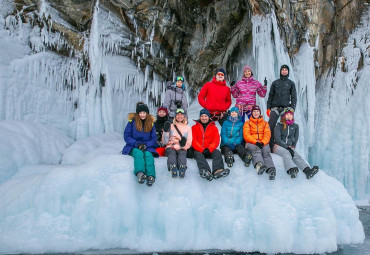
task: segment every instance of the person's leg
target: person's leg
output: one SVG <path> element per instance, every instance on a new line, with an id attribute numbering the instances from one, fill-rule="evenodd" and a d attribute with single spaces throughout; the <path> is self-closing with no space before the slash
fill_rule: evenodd
<path id="1" fill-rule="evenodd" d="M 179 172 L 179 176 L 180 178 L 184 178 L 185 177 L 185 173 L 187 168 L 187 161 L 186 157 L 187 151 L 182 149 L 181 149 L 177 151 L 177 160 Z"/>
<path id="2" fill-rule="evenodd" d="M 146 173 L 147 176 L 153 176 L 154 178 L 156 177 L 154 161 L 154 158 L 151 152 L 147 151 L 145 151 L 144 155 L 145 159 L 145 163 Z"/>
<path id="3" fill-rule="evenodd" d="M 214 178 L 213 177 L 211 173 L 211 170 L 206 160 L 206 159 L 202 153 L 194 150 L 194 157 L 197 163 L 197 164 L 201 177 L 206 179 L 210 181 Z"/>
<path id="4" fill-rule="evenodd" d="M 225 162 L 228 166 L 228 167 L 232 167 L 234 162 L 234 158 L 233 151 L 229 148 L 231 147 L 226 146 L 222 146 L 222 148 L 224 156 Z"/>
<path id="5" fill-rule="evenodd" d="M 136 148 L 133 148 L 130 153 L 130 154 L 134 159 L 134 174 L 136 175 L 140 172 L 144 173 L 145 175 L 145 170 L 144 155 L 143 151 L 140 150 Z"/>
<path id="6" fill-rule="evenodd" d="M 294 151 L 294 155 L 293 160 L 297 167 L 301 170 L 305 169 L 305 168 L 309 167 L 309 166 L 305 160 L 299 155 L 297 151 Z"/>
<path id="7" fill-rule="evenodd" d="M 237 153 L 244 163 L 248 168 L 250 164 L 252 159 L 252 154 L 250 150 L 245 148 L 243 145 L 239 144 L 237 146 L 236 144 L 236 149 L 235 149 Z"/>
<path id="8" fill-rule="evenodd" d="M 269 144 L 270 146 L 270 151 L 274 150 L 273 149 L 274 143 L 274 137 L 273 139 L 274 133 L 274 129 L 278 120 L 280 115 L 279 114 L 277 110 L 271 110 L 270 115 L 269 121 L 268 122 L 271 132 L 271 136 Z"/>
<path id="9" fill-rule="evenodd" d="M 178 172 L 177 165 L 177 159 L 176 150 L 172 148 L 167 148 L 165 152 L 166 156 L 168 157 L 167 161 L 167 165 L 168 169 L 171 173 L 173 178 L 176 178 L 177 176 L 177 170 Z"/>
<path id="10" fill-rule="evenodd" d="M 257 146 L 253 144 L 249 143 L 247 143 L 247 149 L 251 151 L 252 155 L 252 163 L 254 167 L 258 162 L 264 162 L 263 160 L 262 153 L 261 149 Z"/>
<path id="11" fill-rule="evenodd" d="M 290 169 L 296 167 L 296 166 L 291 156 L 290 152 L 286 149 L 280 146 L 276 146 L 275 149 L 274 153 L 282 157 L 283 158 L 283 162 L 286 173 Z"/>
<path id="12" fill-rule="evenodd" d="M 194 158 L 194 148 L 193 147 L 189 147 L 191 148 L 187 149 L 187 152 L 186 157 L 189 158 Z"/>
<path id="13" fill-rule="evenodd" d="M 221 153 L 218 149 L 215 149 L 212 153 L 212 174 L 215 179 L 222 178 L 220 177 L 225 177 L 230 174 L 230 170 L 226 168 L 225 170 L 224 165 L 222 158 L 222 154 Z M 231 149 L 230 152 L 232 153 Z"/>

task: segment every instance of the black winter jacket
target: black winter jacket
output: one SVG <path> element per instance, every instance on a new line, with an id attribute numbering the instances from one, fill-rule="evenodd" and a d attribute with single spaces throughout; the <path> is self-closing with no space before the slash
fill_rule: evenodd
<path id="1" fill-rule="evenodd" d="M 295 109 L 297 101 L 297 95 L 295 85 L 295 83 L 289 79 L 288 80 L 288 76 L 281 76 L 280 79 L 274 81 L 271 86 L 268 98 L 267 105 L 267 109 L 271 109 L 275 107 L 280 107 L 285 108 L 290 106 L 294 109 Z"/>
<path id="2" fill-rule="evenodd" d="M 290 146 L 291 146 L 295 147 L 298 141 L 299 135 L 299 128 L 298 124 L 294 123 L 290 126 L 287 126 L 286 130 L 284 130 L 284 126 L 283 123 L 279 122 L 276 126 L 274 130 L 274 133 L 275 143 L 282 147 L 286 149 Z"/>
<path id="3" fill-rule="evenodd" d="M 162 144 L 162 136 L 164 125 L 165 122 L 168 121 L 168 115 L 164 116 L 166 117 L 161 117 L 157 116 L 157 119 L 155 123 L 154 124 L 156 132 L 157 140 L 157 144 L 160 146 L 158 147 L 163 147 Z"/>

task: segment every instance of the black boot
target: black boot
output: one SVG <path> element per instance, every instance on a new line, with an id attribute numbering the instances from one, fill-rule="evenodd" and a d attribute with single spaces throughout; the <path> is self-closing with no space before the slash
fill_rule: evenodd
<path id="1" fill-rule="evenodd" d="M 179 168 L 179 178 L 184 178 L 185 177 L 185 173 L 187 168 L 186 165 L 180 165 Z"/>
<path id="2" fill-rule="evenodd" d="M 273 167 L 272 167 L 268 169 L 267 172 L 269 175 L 269 180 L 275 180 L 276 173 L 276 169 Z"/>
<path id="3" fill-rule="evenodd" d="M 178 174 L 177 175 L 178 170 L 176 165 L 170 165 L 169 168 L 170 173 L 171 171 L 172 178 L 177 178 Z"/>
<path id="4" fill-rule="evenodd" d="M 226 152 L 225 159 L 225 163 L 226 163 L 228 167 L 232 167 L 235 160 L 234 161 L 234 156 L 232 152 L 228 152 L 227 154 Z"/>
<path id="5" fill-rule="evenodd" d="M 300 170 L 296 167 L 292 167 L 294 168 L 290 168 L 287 172 L 291 177 L 292 179 L 297 177 L 297 175 L 299 171 Z"/>
<path id="6" fill-rule="evenodd" d="M 311 179 L 319 170 L 318 166 L 315 166 L 310 169 L 309 167 L 306 167 L 303 171 L 305 174 L 307 179 Z"/>
<path id="7" fill-rule="evenodd" d="M 256 163 L 255 167 L 258 175 L 262 175 L 267 169 L 266 166 L 264 166 L 262 162 L 257 162 L 259 163 Z"/>
<path id="8" fill-rule="evenodd" d="M 248 153 L 243 157 L 243 162 L 244 162 L 246 167 L 249 167 L 252 159 L 252 154 L 250 152 L 246 152 Z"/>

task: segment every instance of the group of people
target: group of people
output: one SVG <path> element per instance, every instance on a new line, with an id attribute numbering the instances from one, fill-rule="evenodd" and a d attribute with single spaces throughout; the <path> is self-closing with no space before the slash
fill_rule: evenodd
<path id="1" fill-rule="evenodd" d="M 286 64 L 280 67 L 280 78 L 273 82 L 270 89 L 267 104 L 267 110 L 268 122 L 263 119 L 262 111 L 256 103 L 256 96 L 265 97 L 267 92 L 267 80 L 263 85 L 254 78 L 252 70 L 248 65 L 243 68 L 243 78 L 235 84 L 233 80 L 228 88 L 225 78 L 225 69 L 218 69 L 211 82 L 205 83 L 198 95 L 198 101 L 203 108 L 193 126 L 188 126 L 187 111 L 187 102 L 183 76 L 176 77 L 175 83 L 168 82 L 163 106 L 157 108 L 157 116 L 150 115 L 148 106 L 141 102 L 136 105 L 136 113 L 130 113 L 128 117 L 129 121 L 124 132 L 124 139 L 126 143 L 121 153 L 131 155 L 134 159 L 134 172 L 140 184 L 145 183 L 151 187 L 155 181 L 155 172 L 154 157 L 167 156 L 167 164 L 168 170 L 173 178 L 184 178 L 187 167 L 187 158 L 195 158 L 200 176 L 209 181 L 230 175 L 230 169 L 224 167 L 224 162 L 231 168 L 235 162 L 234 153 L 238 154 L 245 166 L 253 165 L 259 176 L 266 172 L 271 180 L 275 180 L 276 170 L 271 155 L 272 151 L 283 158 L 284 168 L 291 178 L 296 178 L 299 170 L 303 171 L 307 179 L 312 178 L 318 171 L 317 165 L 311 168 L 295 149 L 299 136 L 299 126 L 294 121 L 294 110 L 296 106 L 297 96 L 294 82 L 289 79 L 289 68 Z M 236 105 L 230 108 L 232 102 L 231 95 L 236 99 Z M 216 126 L 217 120 L 221 126 L 221 135 Z M 208 164 L 207 159 L 212 159 L 212 169 Z"/>

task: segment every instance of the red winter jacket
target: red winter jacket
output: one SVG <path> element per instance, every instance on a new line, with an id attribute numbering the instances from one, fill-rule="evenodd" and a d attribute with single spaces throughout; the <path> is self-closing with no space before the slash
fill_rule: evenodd
<path id="1" fill-rule="evenodd" d="M 226 81 L 216 81 L 216 77 L 213 77 L 213 81 L 205 83 L 199 93 L 198 98 L 199 104 L 204 108 L 208 109 L 211 114 L 216 113 L 223 112 L 229 109 L 231 105 L 231 97 L 230 88 L 226 85 Z"/>
<path id="2" fill-rule="evenodd" d="M 215 124 L 215 122 L 211 121 L 207 126 L 205 131 L 199 120 L 195 120 L 196 124 L 192 126 L 192 136 L 193 134 L 192 147 L 197 151 L 202 152 L 207 148 L 209 149 L 211 153 L 218 147 L 220 140 L 220 136 L 217 128 Z"/>

